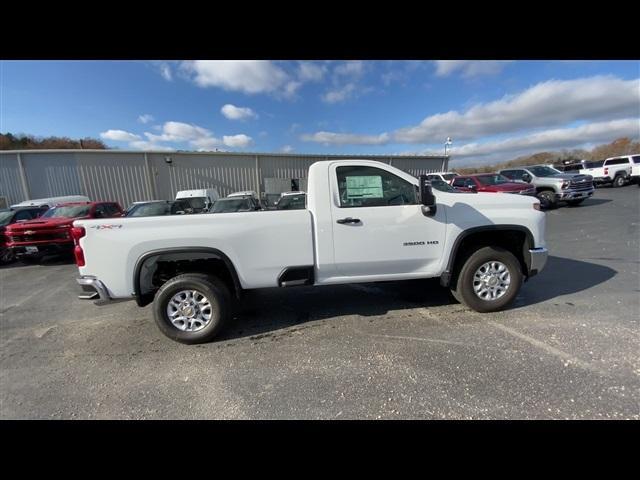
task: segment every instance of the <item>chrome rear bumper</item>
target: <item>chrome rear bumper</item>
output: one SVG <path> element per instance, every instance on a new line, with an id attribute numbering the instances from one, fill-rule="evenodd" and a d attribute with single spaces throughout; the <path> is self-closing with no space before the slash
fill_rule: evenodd
<path id="1" fill-rule="evenodd" d="M 84 293 L 77 298 L 85 300 L 94 300 L 95 305 L 100 305 L 112 302 L 113 301 L 110 297 L 106 288 L 102 282 L 96 278 L 91 276 L 84 276 L 76 279 L 78 284 L 83 287 Z"/>
<path id="2" fill-rule="evenodd" d="M 530 260 L 529 267 L 529 277 L 533 276 L 540 272 L 544 267 L 547 261 L 548 256 L 548 252 L 547 248 L 543 247 L 529 249 Z"/>

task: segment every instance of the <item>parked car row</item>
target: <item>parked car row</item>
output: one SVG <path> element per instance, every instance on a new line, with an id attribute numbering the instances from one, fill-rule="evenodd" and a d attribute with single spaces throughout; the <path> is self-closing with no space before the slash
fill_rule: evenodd
<path id="1" fill-rule="evenodd" d="M 69 253 L 73 250 L 72 224 L 75 220 L 120 217 L 148 217 L 155 216 L 244 212 L 272 209 L 304 209 L 306 196 L 304 192 L 284 192 L 275 207 L 267 208 L 253 191 L 235 192 L 222 199 L 214 188 L 178 191 L 175 200 L 160 200 L 138 201 L 131 204 L 126 211 L 116 202 L 95 202 L 84 196 L 72 196 L 30 200 L 14 205 L 7 209 L 0 210 L 0 263 L 7 263 L 17 259 L 27 262 L 37 262 L 46 254 Z"/>
<path id="2" fill-rule="evenodd" d="M 556 168 L 566 173 L 574 172 L 587 175 L 591 175 L 594 179 L 595 186 L 610 185 L 614 187 L 620 187 L 630 183 L 636 183 L 640 184 L 640 154 L 633 154 L 607 158 L 604 160 L 594 161 L 580 160 L 582 161 L 556 166 Z"/>
<path id="3" fill-rule="evenodd" d="M 441 189 L 444 180 L 459 192 L 489 192 L 525 195 L 538 197 L 542 208 L 546 209 L 556 207 L 561 201 L 573 206 L 577 205 L 594 194 L 593 176 L 579 173 L 564 173 L 549 165 L 533 165 L 504 169 L 491 173 L 485 173 L 469 175 L 461 175 L 451 172 L 439 172 L 427 175 L 434 188 Z"/>

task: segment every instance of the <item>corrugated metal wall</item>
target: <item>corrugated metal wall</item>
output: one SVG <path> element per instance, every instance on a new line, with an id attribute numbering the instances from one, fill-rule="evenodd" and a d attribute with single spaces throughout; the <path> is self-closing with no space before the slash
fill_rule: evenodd
<path id="1" fill-rule="evenodd" d="M 24 193 L 19 172 L 17 154 L 4 154 L 0 156 L 0 196 L 7 196 L 9 205 L 25 200 Z"/>
<path id="2" fill-rule="evenodd" d="M 7 196 L 10 203 L 16 203 L 27 199 L 66 195 L 83 194 L 95 200 L 117 200 L 124 208 L 135 201 L 157 199 L 172 199 L 179 190 L 202 188 L 216 188 L 221 195 L 225 196 L 235 191 L 246 190 L 265 192 L 265 179 L 305 179 L 310 165 L 316 161 L 354 158 L 375 160 L 391 164 L 414 175 L 446 169 L 447 161 L 446 157 L 352 156 L 290 155 L 263 154 L 163 152 L 97 151 L 70 150 L 62 151 L 27 151 L 19 151 L 25 173 L 27 192 L 23 186 L 17 152 L 0 152 L 0 196 Z M 301 189 L 306 188 L 306 180 L 301 180 Z"/>

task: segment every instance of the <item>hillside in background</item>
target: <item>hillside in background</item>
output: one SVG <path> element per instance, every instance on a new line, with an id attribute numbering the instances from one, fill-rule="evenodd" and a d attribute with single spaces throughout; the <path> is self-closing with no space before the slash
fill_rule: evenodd
<path id="1" fill-rule="evenodd" d="M 572 161 L 587 160 L 603 160 L 610 157 L 620 155 L 640 153 L 640 141 L 633 141 L 628 138 L 620 138 L 610 143 L 597 146 L 590 150 L 576 149 L 551 152 L 541 152 L 526 156 L 519 157 L 509 161 L 491 165 L 474 167 L 452 168 L 453 171 L 463 174 L 484 173 L 493 172 L 500 169 L 516 166 L 540 164 L 558 164 L 568 160 Z M 454 160 L 452 163 L 455 165 L 455 156 L 453 156 Z"/>
<path id="2" fill-rule="evenodd" d="M 108 147 L 100 140 L 89 138 L 85 138 L 76 140 L 65 137 L 36 137 L 32 135 L 27 135 L 23 134 L 13 135 L 9 133 L 4 134 L 0 133 L 0 150 L 44 149 L 107 149 Z"/>

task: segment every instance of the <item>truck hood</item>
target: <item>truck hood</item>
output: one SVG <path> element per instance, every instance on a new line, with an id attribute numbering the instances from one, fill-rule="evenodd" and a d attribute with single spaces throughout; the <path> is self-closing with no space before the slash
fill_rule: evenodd
<path id="1" fill-rule="evenodd" d="M 48 218 L 44 219 L 40 218 L 18 223 L 12 224 L 8 227 L 8 230 L 15 232 L 27 230 L 33 230 L 55 228 L 66 226 L 71 227 L 74 220 L 74 218 L 60 217 L 55 218 Z"/>
<path id="2" fill-rule="evenodd" d="M 497 185 L 486 186 L 484 191 L 505 192 L 518 192 L 523 190 L 527 190 L 533 187 L 526 183 L 519 183 L 511 182 Z"/>
<path id="3" fill-rule="evenodd" d="M 560 174 L 544 177 L 540 177 L 543 178 L 549 179 L 568 180 L 577 180 L 579 181 L 583 179 L 590 179 L 591 175 L 578 174 L 566 173 L 562 173 Z"/>

